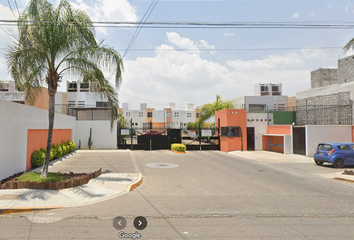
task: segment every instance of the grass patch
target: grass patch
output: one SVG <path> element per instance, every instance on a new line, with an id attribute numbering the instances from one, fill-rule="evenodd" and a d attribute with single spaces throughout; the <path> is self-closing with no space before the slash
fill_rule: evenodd
<path id="1" fill-rule="evenodd" d="M 60 182 L 65 180 L 67 178 L 63 175 L 58 173 L 48 173 L 46 178 L 42 178 L 40 177 L 40 173 L 34 172 L 27 172 L 16 178 L 19 180 L 23 182 L 29 181 L 32 182 L 39 182 L 37 183 L 45 182 L 43 183 L 52 182 Z"/>

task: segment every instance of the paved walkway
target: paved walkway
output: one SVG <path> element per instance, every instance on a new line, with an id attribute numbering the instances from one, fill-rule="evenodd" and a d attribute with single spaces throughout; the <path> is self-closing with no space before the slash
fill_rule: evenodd
<path id="1" fill-rule="evenodd" d="M 112 150 L 113 151 L 95 150 L 90 151 L 80 150 L 75 153 L 56 161 L 50 163 L 49 172 L 69 172 L 71 171 L 75 173 L 92 172 L 102 168 L 102 174 L 98 177 L 89 181 L 89 183 L 81 186 L 59 190 L 60 191 L 50 190 L 18 189 L 14 190 L 0 190 L 0 213 L 6 213 L 26 211 L 40 209 L 50 209 L 66 207 L 77 207 L 104 201 L 117 197 L 126 193 L 138 186 L 142 181 L 142 177 L 141 173 L 136 173 L 130 159 L 130 151 Z M 119 171 L 121 170 L 128 170 L 129 168 L 130 173 L 125 173 Z M 32 170 L 39 172 L 40 168 Z"/>
<path id="2" fill-rule="evenodd" d="M 303 164 L 310 163 L 315 165 L 313 158 L 301 155 L 295 154 L 284 154 L 266 151 L 233 151 L 228 153 L 238 157 L 240 157 L 266 163 L 290 163 Z M 354 175 L 346 175 L 342 174 L 344 170 L 353 170 L 353 166 L 347 166 L 341 169 L 334 169 L 330 164 L 326 164 L 323 166 L 318 166 L 316 171 L 311 170 L 312 173 L 318 175 L 328 178 L 345 181 L 352 182 L 354 183 Z"/>

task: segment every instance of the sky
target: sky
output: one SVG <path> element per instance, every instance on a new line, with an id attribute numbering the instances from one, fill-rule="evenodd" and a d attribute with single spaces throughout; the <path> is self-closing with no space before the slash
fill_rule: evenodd
<path id="1" fill-rule="evenodd" d="M 129 102 L 129 109 L 138 109 L 141 103 L 147 103 L 149 108 L 162 109 L 170 103 L 176 103 L 177 108 L 184 109 L 187 103 L 193 103 L 197 106 L 214 101 L 217 93 L 224 99 L 232 99 L 242 96 L 254 95 L 254 85 L 258 83 L 283 83 L 283 95 L 293 96 L 298 92 L 310 89 L 310 72 L 319 68 L 336 68 L 338 59 L 353 54 L 354 52 L 344 52 L 342 48 L 354 35 L 354 29 L 338 29 L 236 28 L 209 29 L 201 28 L 186 29 L 182 28 L 141 28 L 129 51 L 125 52 L 137 28 L 111 27 L 96 27 L 96 38 L 115 48 L 124 56 L 124 66 L 123 81 L 118 91 L 120 103 Z M 354 1 L 334 0 L 226 0 L 159 0 L 146 22 L 206 22 L 211 23 L 256 22 L 260 23 L 269 22 L 321 23 L 333 24 L 354 22 Z M 70 0 L 73 6 L 87 12 L 94 21 L 120 21 L 139 22 L 147 11 L 153 0 Z M 11 80 L 5 60 L 6 48 L 15 41 L 12 36 L 17 37 L 17 27 L 0 25 L 0 80 Z M 0 0 L 0 20 L 14 20 L 25 7 L 29 0 Z M 65 91 L 66 84 L 62 83 L 58 91 Z M 78 80 L 65 75 L 63 80 Z M 55 6 L 59 0 L 50 0 Z M 109 79 L 112 75 L 106 74 Z"/>

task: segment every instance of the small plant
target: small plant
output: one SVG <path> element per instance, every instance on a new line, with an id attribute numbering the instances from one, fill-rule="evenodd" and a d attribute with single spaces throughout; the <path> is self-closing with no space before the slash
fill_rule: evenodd
<path id="1" fill-rule="evenodd" d="M 78 150 L 79 149 L 81 149 L 81 140 L 79 140 Z"/>
<path id="2" fill-rule="evenodd" d="M 185 152 L 186 150 L 186 146 L 183 144 L 172 144 L 171 146 L 171 150 L 174 151 L 181 152 Z"/>
<path id="3" fill-rule="evenodd" d="M 90 150 L 92 145 L 93 144 L 92 139 L 92 128 L 90 128 L 90 135 L 88 141 L 88 146 Z"/>
<path id="4" fill-rule="evenodd" d="M 32 153 L 31 160 L 33 167 L 38 167 L 42 166 L 45 160 L 45 152 L 41 151 L 35 151 Z"/>

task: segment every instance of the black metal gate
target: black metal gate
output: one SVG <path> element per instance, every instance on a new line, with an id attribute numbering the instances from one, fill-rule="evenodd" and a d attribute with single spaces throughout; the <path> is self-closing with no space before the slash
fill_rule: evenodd
<path id="1" fill-rule="evenodd" d="M 294 126 L 293 129 L 293 153 L 295 154 L 306 155 L 306 138 L 305 127 L 300 127 Z"/>
<path id="2" fill-rule="evenodd" d="M 177 129 L 161 127 L 157 127 L 150 123 L 146 123 L 141 126 L 135 126 L 131 124 L 130 128 L 122 128 L 118 127 L 117 132 L 117 147 L 120 149 L 143 150 L 148 150 L 171 149 L 171 144 L 178 143 L 186 144 L 187 150 L 220 150 L 219 137 L 215 136 L 215 131 L 210 129 L 202 129 L 195 131 L 191 131 L 184 129 L 177 128 Z M 208 134 L 207 136 L 203 136 L 203 132 Z"/>
<path id="3" fill-rule="evenodd" d="M 156 127 L 151 123 L 145 123 L 139 126 L 134 125 L 130 122 L 130 128 L 124 127 L 125 128 L 118 127 L 117 132 L 117 145 L 119 149 L 144 150 L 149 150 L 170 149 L 172 143 L 181 143 L 181 129 L 175 129 L 167 128 L 163 126 Z"/>
<path id="4" fill-rule="evenodd" d="M 198 129 L 194 131 L 193 130 L 187 131 L 189 130 L 184 130 L 182 133 L 182 144 L 186 145 L 187 150 L 220 150 L 220 144 L 219 137 L 215 135 L 215 129 Z"/>

